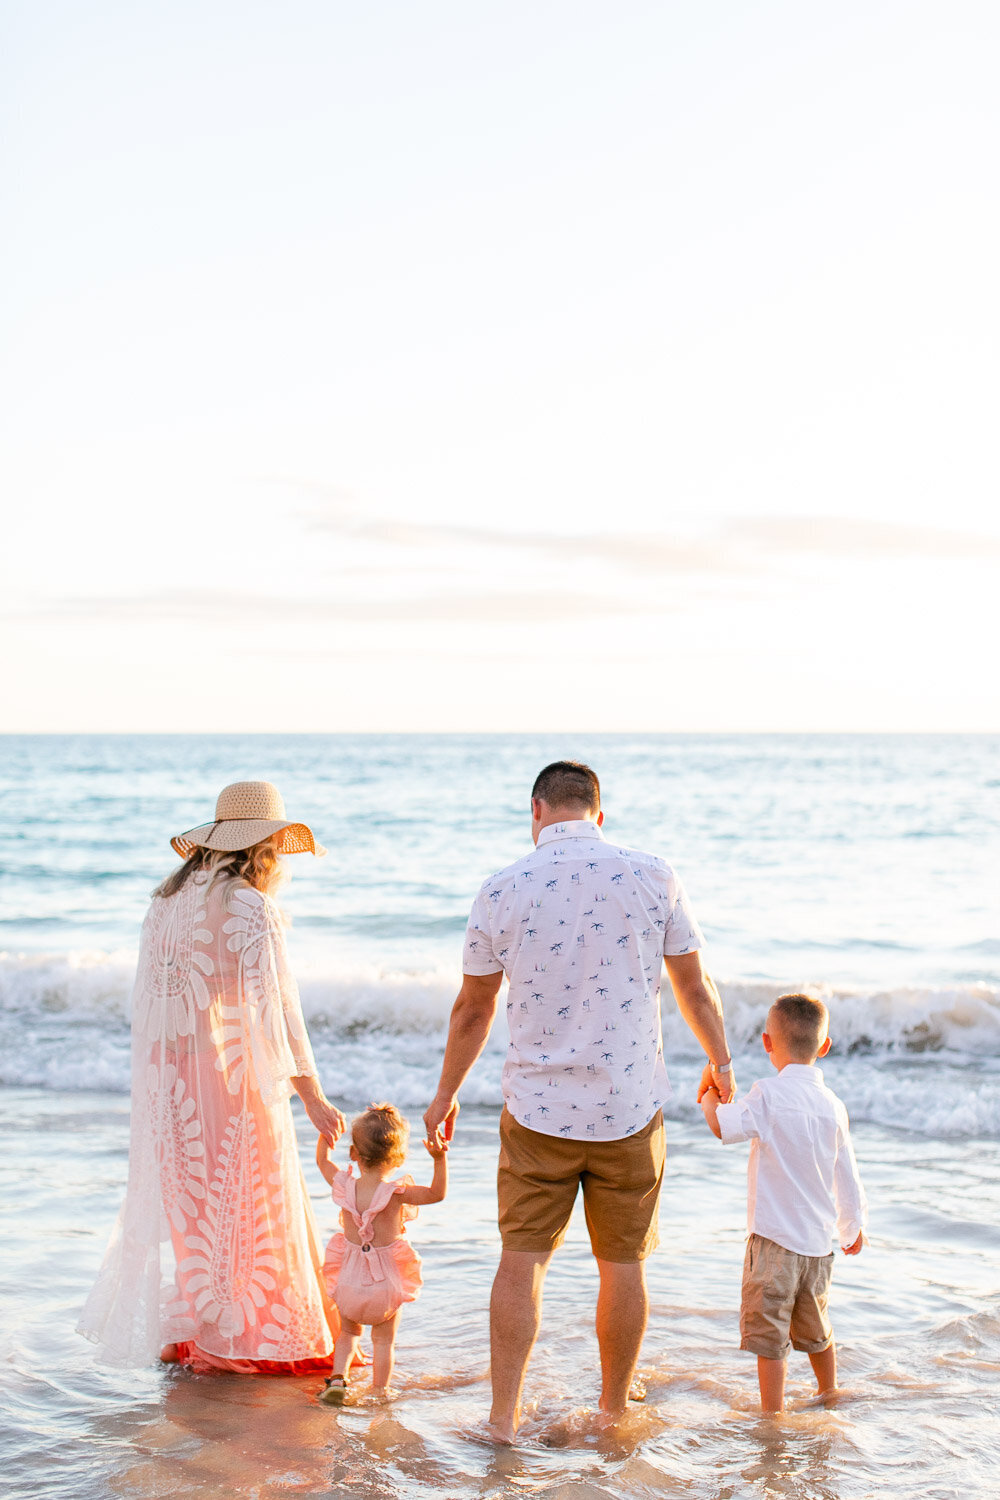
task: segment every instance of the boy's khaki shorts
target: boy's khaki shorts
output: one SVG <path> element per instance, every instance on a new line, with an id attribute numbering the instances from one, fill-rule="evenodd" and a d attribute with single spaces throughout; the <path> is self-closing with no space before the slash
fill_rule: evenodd
<path id="1" fill-rule="evenodd" d="M 665 1134 L 660 1110 L 643 1129 L 624 1139 L 612 1141 L 576 1140 L 534 1132 L 519 1124 L 505 1107 L 501 1116 L 498 1179 L 499 1222 L 504 1249 L 547 1253 L 560 1246 L 565 1236 L 578 1190 L 582 1186 L 587 1226 L 595 1258 L 616 1264 L 643 1261 L 658 1244 L 658 1209 L 665 1159 Z"/>
<path id="2" fill-rule="evenodd" d="M 770 1239 L 751 1233 L 747 1246 L 743 1276 L 740 1328 L 742 1349 L 766 1358 L 780 1360 L 786 1357 L 790 1346 L 807 1353 L 820 1353 L 830 1346 L 834 1334 L 827 1311 L 834 1256 L 810 1257 L 794 1254 Z"/>

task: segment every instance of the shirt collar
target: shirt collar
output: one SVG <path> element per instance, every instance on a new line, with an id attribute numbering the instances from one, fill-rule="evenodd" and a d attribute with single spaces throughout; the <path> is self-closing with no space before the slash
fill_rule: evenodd
<path id="1" fill-rule="evenodd" d="M 787 1063 L 778 1076 L 788 1074 L 791 1079 L 796 1079 L 803 1082 L 813 1082 L 820 1086 L 823 1082 L 823 1072 L 816 1064 Z"/>
<path id="2" fill-rule="evenodd" d="M 574 839 L 586 839 L 604 841 L 601 831 L 597 824 L 591 820 L 571 820 L 547 825 L 538 833 L 537 848 L 555 840 Z"/>

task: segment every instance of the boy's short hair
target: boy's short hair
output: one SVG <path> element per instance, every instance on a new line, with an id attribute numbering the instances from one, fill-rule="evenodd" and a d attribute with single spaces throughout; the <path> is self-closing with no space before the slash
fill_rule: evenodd
<path id="1" fill-rule="evenodd" d="M 768 1019 L 775 1018 L 776 1027 L 789 1052 L 797 1058 L 807 1058 L 811 1061 L 816 1057 L 828 1031 L 829 1019 L 828 1008 L 821 1000 L 801 993 L 781 995 L 771 1006 Z"/>
<path id="2" fill-rule="evenodd" d="M 598 777 L 592 769 L 583 763 L 572 761 L 559 761 L 546 766 L 537 776 L 531 794 L 532 799 L 544 800 L 551 808 L 568 807 L 579 807 L 589 811 L 598 811 L 600 807 L 600 789 Z"/>
<path id="3" fill-rule="evenodd" d="M 385 1167 L 394 1168 L 402 1164 L 406 1156 L 409 1132 L 409 1124 L 395 1106 L 387 1103 L 372 1104 L 352 1121 L 351 1139 L 361 1165 L 373 1168 Z"/>

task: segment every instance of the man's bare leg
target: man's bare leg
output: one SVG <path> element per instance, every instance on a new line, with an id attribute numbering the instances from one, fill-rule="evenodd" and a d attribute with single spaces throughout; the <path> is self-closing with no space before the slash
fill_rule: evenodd
<path id="1" fill-rule="evenodd" d="M 490 1310 L 491 1372 L 493 1399 L 489 1425 L 495 1440 L 513 1444 L 520 1418 L 521 1396 L 527 1363 L 537 1335 L 541 1318 L 543 1284 L 552 1252 L 503 1251 L 493 1285 Z"/>
<path id="2" fill-rule="evenodd" d="M 626 1409 L 629 1391 L 635 1372 L 648 1315 L 648 1298 L 646 1288 L 644 1262 L 618 1263 L 597 1260 L 600 1279 L 596 1324 L 602 1374 L 601 1411 L 616 1420 Z"/>
<path id="3" fill-rule="evenodd" d="M 817 1353 L 812 1353 L 808 1356 L 814 1373 L 816 1377 L 818 1393 L 823 1394 L 836 1390 L 838 1385 L 836 1351 L 835 1343 L 831 1342 L 827 1349 Z"/>

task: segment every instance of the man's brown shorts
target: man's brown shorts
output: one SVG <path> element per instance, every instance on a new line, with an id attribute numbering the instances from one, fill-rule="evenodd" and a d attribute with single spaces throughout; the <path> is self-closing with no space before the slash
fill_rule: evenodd
<path id="1" fill-rule="evenodd" d="M 643 1261 L 658 1244 L 658 1209 L 665 1159 L 665 1134 L 660 1110 L 640 1132 L 616 1141 L 576 1140 L 534 1132 L 519 1124 L 505 1107 L 501 1117 L 498 1180 L 499 1222 L 504 1249 L 547 1253 L 560 1246 L 565 1236 L 578 1190 L 582 1186 L 587 1226 L 595 1257 L 615 1264 Z"/>
<path id="2" fill-rule="evenodd" d="M 744 1266 L 740 1325 L 742 1349 L 770 1359 L 785 1359 L 790 1344 L 797 1350 L 809 1353 L 822 1353 L 830 1344 L 834 1335 L 827 1311 L 834 1256 L 810 1257 L 794 1254 L 770 1239 L 752 1233 L 748 1241 Z"/>

